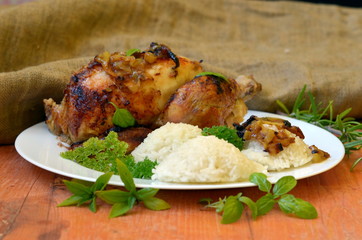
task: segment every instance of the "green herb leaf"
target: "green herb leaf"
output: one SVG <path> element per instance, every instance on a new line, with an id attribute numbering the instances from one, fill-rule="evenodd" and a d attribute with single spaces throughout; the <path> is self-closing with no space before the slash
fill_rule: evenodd
<path id="1" fill-rule="evenodd" d="M 136 187 L 131 173 L 128 169 L 126 165 L 121 161 L 117 159 L 116 161 L 118 170 L 118 172 L 122 181 L 123 182 L 126 189 L 132 193 L 136 192 Z"/>
<path id="2" fill-rule="evenodd" d="M 152 179 L 151 178 L 153 174 L 152 170 L 157 166 L 158 162 L 156 161 L 149 160 L 148 158 L 144 159 L 144 160 L 133 164 L 131 168 L 129 167 L 130 165 L 131 164 L 127 164 L 134 178 L 148 179 Z M 132 161 L 134 162 L 134 160 L 132 157 Z"/>
<path id="3" fill-rule="evenodd" d="M 360 162 L 362 161 L 362 157 L 361 157 L 357 159 L 352 165 L 350 169 L 350 171 L 353 171 L 354 167 Z"/>
<path id="4" fill-rule="evenodd" d="M 240 219 L 241 216 L 244 208 L 243 204 L 240 202 L 237 196 L 230 196 L 226 199 L 225 204 L 223 209 L 223 213 L 221 223 L 223 224 L 227 224 L 235 222 Z"/>
<path id="5" fill-rule="evenodd" d="M 296 185 L 297 183 L 296 179 L 292 176 L 284 176 L 277 181 L 273 188 L 273 193 L 278 196 L 280 196 L 287 193 L 293 189 Z"/>
<path id="6" fill-rule="evenodd" d="M 58 205 L 59 207 L 64 206 L 76 205 L 79 206 L 85 203 L 90 201 L 89 208 L 92 212 L 96 212 L 96 191 L 101 190 L 103 190 L 108 183 L 109 180 L 112 175 L 112 173 L 105 173 L 97 178 L 96 182 L 92 185 L 88 187 L 89 183 L 87 182 L 86 181 L 87 186 L 84 185 L 80 183 L 82 181 L 71 181 L 63 180 L 63 181 L 70 192 L 72 192 L 74 195 L 64 201 Z"/>
<path id="7" fill-rule="evenodd" d="M 284 103 L 279 100 L 276 100 L 277 105 L 287 114 L 290 115 L 290 112 Z"/>
<path id="8" fill-rule="evenodd" d="M 73 179 L 70 181 L 75 182 L 81 184 L 87 187 L 91 187 L 94 183 L 94 182 L 87 181 L 85 180 L 77 179 Z"/>
<path id="9" fill-rule="evenodd" d="M 72 196 L 65 200 L 56 206 L 60 207 L 69 206 L 76 205 L 81 201 L 83 200 L 82 196 L 74 195 L 72 195 Z"/>
<path id="10" fill-rule="evenodd" d="M 297 217 L 307 219 L 313 219 L 318 217 L 318 214 L 316 210 L 313 205 L 312 205 L 308 202 L 298 198 L 296 198 L 292 195 L 288 194 L 286 194 L 282 196 L 278 202 L 278 204 L 280 208 L 284 213 L 291 214 L 295 214 Z"/>
<path id="11" fill-rule="evenodd" d="M 237 133 L 236 129 L 232 129 L 226 126 L 214 126 L 210 128 L 203 128 L 202 133 L 203 136 L 213 135 L 220 139 L 222 139 L 232 144 L 240 150 L 244 149 L 243 148 L 243 141 L 237 134 Z"/>
<path id="12" fill-rule="evenodd" d="M 97 210 L 96 201 L 96 197 L 95 196 L 91 199 L 91 203 L 89 204 L 89 208 L 92 212 L 96 212 Z"/>
<path id="13" fill-rule="evenodd" d="M 148 198 L 154 197 L 157 193 L 159 190 L 160 189 L 147 188 L 143 188 L 145 189 L 138 190 L 135 194 L 137 199 L 140 200 L 144 200 Z"/>
<path id="14" fill-rule="evenodd" d="M 136 53 L 140 53 L 142 51 L 140 49 L 134 48 L 132 49 L 128 49 L 130 50 L 126 51 L 126 56 L 131 56 Z"/>
<path id="15" fill-rule="evenodd" d="M 127 201 L 123 202 L 115 203 L 112 207 L 109 216 L 109 218 L 114 218 L 125 214 L 130 210 L 131 210 L 133 206 L 131 208 Z"/>
<path id="16" fill-rule="evenodd" d="M 118 140 L 118 133 L 111 131 L 103 140 L 96 138 L 91 138 L 84 142 L 82 147 L 78 147 L 73 150 L 68 151 L 60 153 L 61 157 L 75 161 L 81 165 L 88 168 L 103 172 L 111 172 L 117 173 L 116 160 L 117 158 L 125 161 L 130 158 L 126 153 L 128 147 L 127 143 Z"/>
<path id="17" fill-rule="evenodd" d="M 89 188 L 79 183 L 66 180 L 63 180 L 64 183 L 69 191 L 75 195 L 82 196 L 91 196 L 92 192 Z"/>
<path id="18" fill-rule="evenodd" d="M 117 189 L 110 189 L 112 190 L 100 191 L 96 192 L 96 195 L 101 199 L 106 202 L 106 203 L 111 204 L 119 203 L 127 201 L 130 196 L 132 196 L 133 195 L 129 192 L 122 191 Z"/>
<path id="19" fill-rule="evenodd" d="M 212 203 L 211 203 L 204 207 L 216 208 L 215 209 L 218 214 L 219 213 L 223 211 L 224 210 L 224 206 L 226 201 L 226 197 L 223 199 L 219 199 L 219 201 Z"/>
<path id="20" fill-rule="evenodd" d="M 110 102 L 116 109 L 116 110 L 112 118 L 112 120 L 113 124 L 123 128 L 125 128 L 133 126 L 136 124 L 136 120 L 135 119 L 130 112 L 126 109 L 121 109 L 117 107 L 114 103 Z"/>
<path id="21" fill-rule="evenodd" d="M 267 176 L 265 174 L 261 173 L 254 173 L 250 175 L 249 180 L 251 182 L 257 185 L 259 189 L 260 190 L 264 192 L 270 192 L 272 186 L 270 182 L 267 180 Z"/>
<path id="22" fill-rule="evenodd" d="M 257 205 L 254 201 L 247 197 L 243 196 L 239 198 L 239 201 L 246 204 L 250 209 L 252 213 L 252 218 L 255 220 L 257 218 L 258 214 L 258 209 Z"/>
<path id="23" fill-rule="evenodd" d="M 351 112 L 352 108 L 348 108 L 334 118 L 333 105 L 333 101 L 329 101 L 329 103 L 324 108 L 322 103 L 317 103 L 315 98 L 309 90 L 307 94 L 310 103 L 309 107 L 303 108 L 306 102 L 305 94 L 307 86 L 306 84 L 302 89 L 295 100 L 292 110 L 293 111 L 289 111 L 287 107 L 282 102 L 278 100 L 277 103 L 284 112 L 288 114 L 289 117 L 293 117 L 297 119 L 302 120 L 315 125 L 321 127 L 330 132 L 337 135 L 340 140 L 344 145 L 345 150 L 346 154 L 350 154 L 353 151 L 359 150 L 362 146 L 362 131 L 359 130 L 362 129 L 362 123 L 354 120 L 356 119 L 346 116 Z M 356 160 L 353 164 L 351 170 L 362 160 Z"/>
<path id="24" fill-rule="evenodd" d="M 201 198 L 200 200 L 199 198 L 199 203 L 206 204 L 208 204 L 206 205 L 212 204 L 210 203 L 214 201 L 210 198 Z"/>
<path id="25" fill-rule="evenodd" d="M 104 189 L 107 185 L 109 181 L 113 174 L 112 172 L 108 172 L 98 177 L 96 181 L 92 186 L 90 189 L 93 192 L 100 191 Z"/>
<path id="26" fill-rule="evenodd" d="M 129 197 L 127 202 L 130 208 L 131 209 L 132 209 L 136 202 L 137 201 L 136 197 L 132 194 L 133 195 Z"/>
<path id="27" fill-rule="evenodd" d="M 170 205 L 165 201 L 161 199 L 154 197 L 150 197 L 143 199 L 143 201 L 144 204 L 148 209 L 157 211 L 161 210 L 165 210 L 170 208 Z"/>
<path id="28" fill-rule="evenodd" d="M 152 169 L 158 164 L 156 161 L 152 161 L 147 158 L 143 161 L 135 163 L 134 159 L 132 155 L 127 155 L 126 153 L 128 146 L 127 142 L 119 141 L 117 132 L 112 131 L 103 139 L 91 138 L 84 142 L 82 146 L 69 151 L 63 152 L 60 155 L 64 158 L 76 161 L 76 162 L 85 167 L 104 172 L 113 172 L 118 175 L 118 170 L 116 164 L 116 159 L 122 160 L 135 178 L 140 178 L 149 179 L 153 176 Z M 83 185 L 89 186 L 93 184 L 85 181 L 75 180 Z"/>
<path id="29" fill-rule="evenodd" d="M 256 202 L 240 193 L 235 196 L 224 197 L 217 202 L 211 203 L 212 199 L 208 198 L 200 199 L 200 201 L 209 203 L 205 207 L 211 207 L 216 209 L 216 212 L 223 212 L 222 223 L 231 223 L 236 221 L 240 218 L 244 208 L 243 204 L 246 204 L 250 208 L 254 221 L 259 216 L 264 215 L 272 210 L 277 202 L 278 203 L 282 211 L 288 214 L 293 214 L 298 217 L 307 219 L 316 218 L 318 214 L 315 208 L 310 203 L 286 193 L 296 186 L 296 181 L 294 177 L 290 176 L 280 178 L 274 186 L 273 192 L 275 192 L 275 194 L 270 193 L 271 187 L 271 183 L 267 179 L 267 175 L 260 173 L 255 173 L 250 176 L 249 180 L 258 185 L 260 190 L 267 193 L 265 195 L 259 198 Z"/>
<path id="30" fill-rule="evenodd" d="M 267 193 L 267 194 L 263 196 L 256 201 L 257 211 L 258 216 L 264 215 L 273 209 L 274 206 L 276 202 L 273 195 L 269 193 Z"/>
<path id="31" fill-rule="evenodd" d="M 195 78 L 202 76 L 213 76 L 221 79 L 227 82 L 229 82 L 229 80 L 223 75 L 219 73 L 211 72 L 202 72 L 195 76 Z"/>

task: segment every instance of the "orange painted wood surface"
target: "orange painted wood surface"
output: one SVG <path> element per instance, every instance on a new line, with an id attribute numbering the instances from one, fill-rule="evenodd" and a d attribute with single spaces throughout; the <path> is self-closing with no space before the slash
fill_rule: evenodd
<path id="1" fill-rule="evenodd" d="M 362 162 L 351 173 L 349 169 L 355 158 L 362 156 L 362 150 L 344 160 L 334 168 L 322 174 L 298 181 L 297 187 L 290 192 L 298 197 L 311 202 L 316 208 L 319 214 L 318 219 L 304 220 L 284 215 L 277 207 L 265 216 L 252 220 L 250 210 L 246 210 L 238 222 L 226 225 L 220 223 L 221 217 L 213 210 L 204 210 L 198 202 L 199 198 L 208 197 L 215 199 L 240 192 L 255 200 L 262 195 L 256 187 L 220 190 L 184 191 L 161 190 L 157 195 L 171 204 L 172 209 L 158 212 L 146 209 L 140 203 L 126 216 L 110 219 L 108 217 L 110 206 L 100 201 L 97 213 L 93 213 L 85 207 L 58 207 L 56 206 L 70 195 L 61 181 L 64 177 L 39 168 L 27 162 L 18 154 L 13 146 L 0 146 L 0 239 L 37 239 L 41 240 L 56 239 L 162 239 L 166 240 L 181 239 L 312 239 L 362 239 Z"/>

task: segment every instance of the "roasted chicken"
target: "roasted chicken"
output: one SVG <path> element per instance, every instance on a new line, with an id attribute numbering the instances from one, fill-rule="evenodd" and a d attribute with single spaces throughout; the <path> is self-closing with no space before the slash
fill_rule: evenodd
<path id="1" fill-rule="evenodd" d="M 55 134 L 60 136 L 61 140 L 70 144 L 83 141 L 94 136 L 101 136 L 114 126 L 112 119 L 115 109 L 114 104 L 119 108 L 127 109 L 136 120 L 138 125 L 153 129 L 167 122 L 183 122 L 198 125 L 202 127 L 227 124 L 231 125 L 235 122 L 240 123 L 247 110 L 244 100 L 252 97 L 256 92 L 260 91 L 260 85 L 248 76 L 235 79 L 222 79 L 216 76 L 208 75 L 197 76 L 204 71 L 199 61 L 192 61 L 187 58 L 175 55 L 166 45 L 151 43 L 150 47 L 144 51 L 135 50 L 131 52 L 111 54 L 107 52 L 97 56 L 86 66 L 82 68 L 72 76 L 64 91 L 64 98 L 60 104 L 56 104 L 53 99 L 44 99 L 47 127 Z"/>
<path id="2" fill-rule="evenodd" d="M 199 76 L 188 82 L 176 90 L 175 94 L 172 95 L 168 103 L 158 119 L 157 124 L 162 125 L 168 122 L 173 122 L 177 123 L 181 122 L 199 126 L 201 128 L 219 125 L 231 125 L 236 122 L 241 122 L 247 110 L 247 108 L 240 96 L 241 94 L 241 90 L 235 80 L 231 79 L 223 79 L 219 77 L 211 75 Z"/>

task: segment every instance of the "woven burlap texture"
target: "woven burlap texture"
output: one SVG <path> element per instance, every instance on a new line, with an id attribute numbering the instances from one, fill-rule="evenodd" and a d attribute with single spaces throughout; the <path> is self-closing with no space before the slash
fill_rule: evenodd
<path id="1" fill-rule="evenodd" d="M 103 51 L 123 51 L 133 48 L 146 49 L 151 41 L 166 44 L 177 54 L 196 60 L 202 60 L 206 70 L 220 72 L 231 77 L 239 75 L 253 75 L 263 86 L 263 90 L 258 96 L 248 103 L 250 109 L 274 112 L 278 109 L 275 100 L 279 99 L 290 106 L 305 83 L 320 103 L 334 100 L 335 113 L 353 106 L 352 117 L 362 117 L 362 102 L 359 95 L 362 89 L 362 10 L 330 5 L 320 5 L 298 2 L 221 0 L 217 1 L 179 0 L 76 0 L 44 0 L 0 9 L 0 144 L 13 143 L 17 135 L 27 127 L 44 120 L 42 100 L 51 97 L 60 102 L 64 88 L 72 73 Z"/>

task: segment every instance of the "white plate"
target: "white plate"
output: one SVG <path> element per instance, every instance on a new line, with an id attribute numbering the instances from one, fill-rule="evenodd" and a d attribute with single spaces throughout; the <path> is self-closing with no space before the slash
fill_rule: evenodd
<path id="1" fill-rule="evenodd" d="M 22 157 L 31 163 L 46 170 L 62 175 L 70 177 L 94 182 L 102 173 L 97 171 L 86 168 L 72 161 L 60 157 L 60 153 L 67 149 L 58 145 L 57 137 L 50 133 L 45 123 L 41 122 L 23 131 L 17 138 L 15 142 L 15 148 Z M 302 167 L 293 168 L 279 172 L 271 172 L 268 177 L 269 181 L 274 183 L 280 178 L 287 175 L 291 175 L 298 179 L 305 178 L 319 174 L 332 168 L 338 164 L 343 158 L 345 153 L 343 144 L 334 135 L 323 129 L 305 122 L 279 115 L 263 112 L 249 110 L 245 118 L 246 119 L 253 115 L 261 117 L 267 116 L 283 118 L 289 121 L 294 125 L 300 127 L 305 136 L 305 142 L 309 145 L 315 145 L 319 148 L 329 153 L 331 157 L 325 161 L 318 163 L 308 164 Z M 170 183 L 140 179 L 135 179 L 136 186 L 142 188 L 149 187 L 161 189 L 191 190 L 204 189 L 219 189 L 249 187 L 255 186 L 252 182 L 245 182 L 206 184 L 188 184 Z M 113 185 L 124 186 L 119 176 L 113 176 L 109 183 Z"/>

